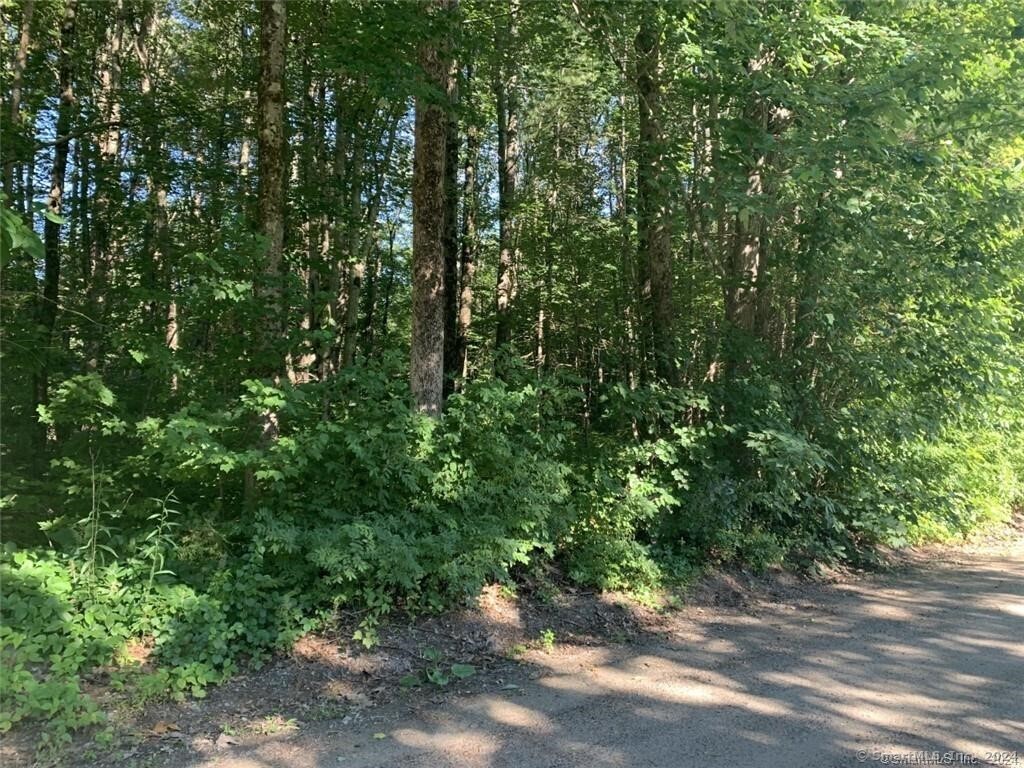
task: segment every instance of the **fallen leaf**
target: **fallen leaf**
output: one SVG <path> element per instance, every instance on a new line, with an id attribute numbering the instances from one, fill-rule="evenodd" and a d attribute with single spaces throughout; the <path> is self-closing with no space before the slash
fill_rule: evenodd
<path id="1" fill-rule="evenodd" d="M 387 738 L 386 734 L 382 732 L 378 732 L 373 735 L 374 740 L 382 740 Z"/>
<path id="2" fill-rule="evenodd" d="M 162 721 L 157 721 L 152 727 L 150 733 L 155 736 L 162 736 L 174 731 L 180 731 L 179 727 L 175 724 Z"/>

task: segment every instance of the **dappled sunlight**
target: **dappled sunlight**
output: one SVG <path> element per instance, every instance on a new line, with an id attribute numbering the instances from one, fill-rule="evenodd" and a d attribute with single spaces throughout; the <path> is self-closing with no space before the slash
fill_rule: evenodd
<path id="1" fill-rule="evenodd" d="M 508 700 L 490 698 L 481 703 L 487 714 L 494 722 L 504 725 L 517 728 L 526 728 L 536 733 L 553 733 L 556 729 L 550 719 L 541 713 Z"/>
<path id="2" fill-rule="evenodd" d="M 1024 601 L 1018 601 L 1014 602 L 1007 602 L 1001 603 L 999 607 L 1005 612 L 1013 616 L 1024 617 Z"/>
<path id="3" fill-rule="evenodd" d="M 460 758 L 450 760 L 446 765 L 457 766 L 471 766 L 488 765 L 491 757 L 502 746 L 492 733 L 468 730 L 447 730 L 443 733 L 438 731 L 430 732 L 418 729 L 401 728 L 394 731 L 389 735 L 398 743 L 418 750 L 452 755 L 459 754 Z"/>
<path id="4" fill-rule="evenodd" d="M 855 589 L 836 589 L 827 605 L 764 604 L 755 613 L 691 611 L 678 619 L 669 637 L 638 646 L 557 647 L 550 653 L 532 652 L 525 661 L 539 674 L 536 681 L 457 699 L 435 710 L 426 707 L 411 717 L 397 715 L 397 725 L 375 724 L 333 733 L 328 743 L 311 734 L 289 734 L 268 740 L 229 761 L 197 763 L 235 768 L 324 768 L 335 765 L 494 768 L 529 766 L 675 766 L 699 759 L 708 765 L 853 765 L 859 750 L 890 755 L 925 750 L 955 751 L 974 756 L 1016 749 L 1024 742 L 1024 706 L 1020 700 L 1023 621 L 1006 606 L 1017 606 L 1024 587 L 1024 561 L 1006 561 L 999 572 L 915 574 L 897 586 L 867 580 Z M 379 729 L 379 740 L 366 735 Z"/>
<path id="5" fill-rule="evenodd" d="M 862 614 L 869 617 L 899 621 L 910 621 L 916 619 L 917 615 L 910 610 L 899 605 L 895 605 L 890 602 L 873 601 L 863 605 L 861 609 Z"/>

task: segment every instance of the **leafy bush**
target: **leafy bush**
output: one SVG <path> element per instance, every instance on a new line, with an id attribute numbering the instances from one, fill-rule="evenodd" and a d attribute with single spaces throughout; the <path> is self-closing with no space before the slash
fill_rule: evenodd
<path id="1" fill-rule="evenodd" d="M 0 562 L 4 596 L 0 610 L 0 669 L 3 675 L 3 706 L 0 712 L 0 733 L 9 730 L 13 724 L 27 717 L 41 717 L 51 721 L 43 744 L 56 744 L 68 739 L 70 730 L 102 721 L 102 716 L 94 702 L 82 693 L 79 673 L 99 665 L 110 663 L 118 646 L 132 631 L 131 618 L 125 615 L 127 606 L 117 580 L 82 579 L 65 559 L 44 554 L 5 551 Z"/>
<path id="2" fill-rule="evenodd" d="M 479 384 L 452 398 L 442 424 L 414 414 L 405 405 L 401 383 L 383 375 L 361 375 L 348 378 L 336 389 L 290 404 L 288 433 L 263 455 L 257 475 L 267 481 L 256 517 L 255 542 L 292 583 L 307 585 L 321 601 L 356 605 L 369 610 L 360 637 L 372 643 L 374 622 L 399 602 L 407 607 L 436 609 L 475 592 L 487 579 L 502 577 L 513 563 L 525 563 L 535 550 L 551 552 L 554 532 L 563 523 L 558 514 L 568 496 L 567 469 L 558 459 L 560 440 L 552 426 L 543 394 L 529 388 L 513 392 L 500 383 Z M 330 421 L 322 419 L 322 397 L 332 401 Z"/>
<path id="3" fill-rule="evenodd" d="M 865 543 L 899 544 L 960 534 L 1001 516 L 1021 497 L 1024 457 L 1020 430 L 952 423 L 905 434 L 886 425 L 900 422 L 899 408 L 858 406 L 831 412 L 804 402 L 785 384 L 757 372 L 698 394 L 654 385 L 631 390 L 615 384 L 598 391 L 592 421 L 572 421 L 579 407 L 579 382 L 529 377 L 510 367 L 510 382 L 478 381 L 450 399 L 440 422 L 411 411 L 403 370 L 387 359 L 344 372 L 326 383 L 284 388 L 248 380 L 239 399 L 218 408 L 187 406 L 163 418 L 127 419 L 114 392 L 94 373 L 58 385 L 43 418 L 69 436 L 52 469 L 63 490 L 64 514 L 44 525 L 56 552 L 5 551 L 2 562 L 5 591 L 0 647 L 6 692 L 0 730 L 28 717 L 48 719 L 51 744 L 65 741 L 73 729 L 102 722 L 102 714 L 83 690 L 82 677 L 94 669 L 116 669 L 127 642 L 143 642 L 153 651 L 147 672 L 128 675 L 140 697 L 200 695 L 245 663 L 258 663 L 341 605 L 364 616 L 356 638 L 373 645 L 379 620 L 394 609 L 437 610 L 471 596 L 488 580 L 506 581 L 516 567 L 557 558 L 575 582 L 645 593 L 672 579 L 689 577 L 704 561 L 736 562 L 761 571 L 780 563 L 853 558 Z M 278 414 L 282 434 L 271 444 L 261 444 L 255 432 L 256 416 L 270 407 Z M 242 495 L 247 472 L 257 481 L 254 499 Z"/>

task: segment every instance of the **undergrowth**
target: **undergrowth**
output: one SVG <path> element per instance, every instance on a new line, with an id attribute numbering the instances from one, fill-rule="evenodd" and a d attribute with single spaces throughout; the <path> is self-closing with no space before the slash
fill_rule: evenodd
<path id="1" fill-rule="evenodd" d="M 238 400 L 214 411 L 185 407 L 168 417 L 129 422 L 108 385 L 93 374 L 70 379 L 57 388 L 43 418 L 65 437 L 50 472 L 61 486 L 60 511 L 42 526 L 50 546 L 23 549 L 5 542 L 0 564 L 3 583 L 0 733 L 26 721 L 46 722 L 39 748 L 57 751 L 76 731 L 91 727 L 100 740 L 113 736 L 86 682 L 98 674 L 111 688 L 129 688 L 137 698 L 200 696 L 244 665 L 257 665 L 344 606 L 364 617 L 354 639 L 373 646 L 380 622 L 393 610 L 437 611 L 472 597 L 490 580 L 508 584 L 523 568 L 551 562 L 577 583 L 644 594 L 687 577 L 708 563 L 739 563 L 759 571 L 776 565 L 848 560 L 877 543 L 896 545 L 960 536 L 1005 516 L 1021 494 L 1021 432 L 991 424 L 945 424 L 898 437 L 865 428 L 863 413 L 835 413 L 831 441 L 816 440 L 813 425 L 798 428 L 783 388 L 750 375 L 744 391 L 605 388 L 590 422 L 575 420 L 581 390 L 570 380 L 482 381 L 450 399 L 444 420 L 427 420 L 408 409 L 404 380 L 386 361 L 322 384 L 284 390 L 249 381 Z M 267 409 L 278 412 L 282 437 L 267 447 L 253 438 L 253 415 Z M 256 501 L 245 502 L 242 479 L 250 471 L 258 482 Z M 18 499 L 6 497 L 4 516 L 17 509 Z"/>

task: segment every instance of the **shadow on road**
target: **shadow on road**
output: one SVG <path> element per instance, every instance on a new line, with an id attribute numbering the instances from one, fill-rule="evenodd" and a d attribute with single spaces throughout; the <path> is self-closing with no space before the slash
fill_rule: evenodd
<path id="1" fill-rule="evenodd" d="M 1024 764 L 1024 551 L 1018 549 L 1012 558 L 984 559 L 822 589 L 811 602 L 763 604 L 756 611 L 718 610 L 678 620 L 669 637 L 633 645 L 598 648 L 559 648 L 555 653 L 530 657 L 539 678 L 521 687 L 463 697 L 361 730 L 326 722 L 286 737 L 179 764 L 248 768 L 335 768 L 342 766 L 380 766 L 552 768 L 559 766 L 812 766 L 822 768 L 882 762 L 893 754 L 908 759 L 920 751 L 951 753 L 946 759 L 1005 765 Z"/>

